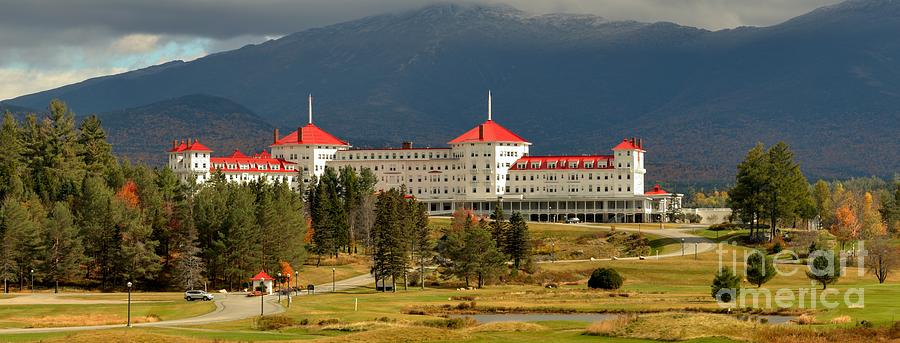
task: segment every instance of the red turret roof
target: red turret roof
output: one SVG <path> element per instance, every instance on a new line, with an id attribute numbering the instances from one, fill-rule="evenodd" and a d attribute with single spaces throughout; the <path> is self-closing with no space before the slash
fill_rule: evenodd
<path id="1" fill-rule="evenodd" d="M 468 131 L 449 142 L 451 144 L 455 143 L 478 142 L 505 142 L 528 143 L 526 140 L 514 133 L 491 120 L 488 120 L 482 124 Z"/>
<path id="2" fill-rule="evenodd" d="M 253 280 L 261 280 L 265 281 L 274 280 L 274 278 L 273 278 L 263 271 L 261 271 L 255 276 L 250 279 Z"/>
<path id="3" fill-rule="evenodd" d="M 634 139 L 629 140 L 627 138 L 622 140 L 622 142 L 615 146 L 612 150 L 639 150 L 643 151 L 642 146 L 639 145 L 640 143 Z"/>
<path id="4" fill-rule="evenodd" d="M 339 139 L 311 123 L 299 129 L 301 130 L 301 139 L 298 143 L 298 132 L 294 131 L 276 142 L 271 146 L 295 144 L 308 144 L 331 145 L 339 145 L 350 146 L 347 142 Z"/>
<path id="5" fill-rule="evenodd" d="M 653 188 L 653 189 L 644 193 L 646 195 L 663 195 L 670 194 L 670 192 L 668 192 L 662 189 L 659 184 L 656 184 Z"/>
<path id="6" fill-rule="evenodd" d="M 171 152 L 195 151 L 212 151 L 212 150 L 199 142 L 196 138 L 192 144 L 189 140 L 186 145 L 186 143 L 182 141 L 180 145 L 168 151 Z"/>

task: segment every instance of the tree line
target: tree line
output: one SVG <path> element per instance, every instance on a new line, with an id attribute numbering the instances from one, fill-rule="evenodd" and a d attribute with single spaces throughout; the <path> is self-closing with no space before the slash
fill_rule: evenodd
<path id="1" fill-rule="evenodd" d="M 211 181 L 201 186 L 181 183 L 170 169 L 136 165 L 116 159 L 100 122 L 95 116 L 85 117 L 76 128 L 75 116 L 63 102 L 55 100 L 50 103 L 48 115 L 42 119 L 31 113 L 21 122 L 7 112 L 0 128 L 0 147 L 6 152 L 0 156 L 0 234 L 0 273 L 7 291 L 13 284 L 23 289 L 33 280 L 39 286 L 69 285 L 89 288 L 122 289 L 128 280 L 145 289 L 197 288 L 208 282 L 210 287 L 236 288 L 256 271 L 277 269 L 283 261 L 295 265 L 303 262 L 306 256 L 303 238 L 307 230 L 302 196 L 283 184 L 252 183 L 243 185 L 228 183 L 221 173 L 215 173 Z"/>

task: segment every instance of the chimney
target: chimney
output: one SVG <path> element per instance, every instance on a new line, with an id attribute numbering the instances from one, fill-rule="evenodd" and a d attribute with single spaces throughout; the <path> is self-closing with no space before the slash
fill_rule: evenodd
<path id="1" fill-rule="evenodd" d="M 172 146 L 173 151 L 176 147 L 177 149 L 178 144 L 176 143 L 178 142 L 176 138 L 174 141 L 173 139 Z"/>
<path id="2" fill-rule="evenodd" d="M 631 139 L 631 142 L 634 146 L 636 143 L 636 137 L 633 136 Z"/>
<path id="3" fill-rule="evenodd" d="M 402 142 L 402 149 L 412 149 L 413 143 L 410 141 L 406 141 Z"/>
<path id="4" fill-rule="evenodd" d="M 638 147 L 642 149 L 643 147 L 643 139 L 641 139 L 643 138 L 639 139 L 638 143 Z"/>
<path id="5" fill-rule="evenodd" d="M 302 127 L 298 127 L 297 132 L 297 144 L 302 143 Z"/>
<path id="6" fill-rule="evenodd" d="M 483 140 L 484 138 L 484 126 L 485 125 L 481 124 L 479 126 L 479 140 Z"/>
<path id="7" fill-rule="evenodd" d="M 277 126 L 273 131 L 273 144 L 276 144 L 279 138 L 279 132 Z"/>

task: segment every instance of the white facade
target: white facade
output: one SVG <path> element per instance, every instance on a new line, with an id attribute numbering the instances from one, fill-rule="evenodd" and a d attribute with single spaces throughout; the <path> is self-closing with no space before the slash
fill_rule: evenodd
<path id="1" fill-rule="evenodd" d="M 313 176 L 320 177 L 327 166 L 337 169 L 348 166 L 359 172 L 368 167 L 377 177 L 377 190 L 406 187 L 407 192 L 428 205 L 431 214 L 448 214 L 461 207 L 480 213 L 491 212 L 498 202 L 508 211 L 520 211 L 533 220 L 554 221 L 577 216 L 583 221 L 612 222 L 643 222 L 665 220 L 667 211 L 680 207 L 680 195 L 666 192 L 657 187 L 645 195 L 645 153 L 642 140 L 634 138 L 622 140 L 609 155 L 577 156 L 530 156 L 529 151 L 531 143 L 493 121 L 489 103 L 488 120 L 449 142 L 449 148 L 413 148 L 411 143 L 404 143 L 401 148 L 351 149 L 350 144 L 331 135 L 312 124 L 311 105 L 309 124 L 281 138 L 276 129 L 271 147 L 271 158 L 285 162 L 286 166 L 295 170 L 289 182 L 296 183 L 298 175 L 307 183 Z M 170 167 L 184 178 L 197 177 L 199 182 L 209 178 L 209 171 L 217 169 L 217 157 L 210 162 L 209 151 L 176 151 L 170 152 Z M 249 171 L 238 182 L 255 173 L 261 176 L 263 171 Z"/>

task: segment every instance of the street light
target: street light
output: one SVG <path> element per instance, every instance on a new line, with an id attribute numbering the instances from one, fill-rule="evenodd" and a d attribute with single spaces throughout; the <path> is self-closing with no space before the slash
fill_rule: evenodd
<path id="1" fill-rule="evenodd" d="M 295 276 L 295 289 L 297 293 L 298 296 L 299 294 L 299 271 L 296 271 L 294 272 Z"/>
<path id="2" fill-rule="evenodd" d="M 333 266 L 332 270 L 333 274 L 332 290 L 333 294 L 336 290 L 335 289 L 335 274 L 336 270 Z"/>
<path id="3" fill-rule="evenodd" d="M 264 316 L 264 304 L 265 288 L 266 290 L 265 283 L 265 278 L 261 277 L 260 278 L 260 287 L 261 291 L 260 298 L 260 317 Z"/>
<path id="4" fill-rule="evenodd" d="M 682 256 L 684 256 L 685 252 L 685 245 L 684 247 L 685 239 L 683 238 L 681 239 L 682 245 Z"/>
<path id="5" fill-rule="evenodd" d="M 279 272 L 277 274 L 277 280 L 280 284 L 283 283 L 282 274 L 283 273 Z M 278 301 L 280 305 L 281 300 L 281 296 L 282 290 L 280 285 L 279 284 L 278 295 Z"/>
<path id="6" fill-rule="evenodd" d="M 131 292 L 133 284 L 131 281 L 127 282 L 128 292 L 128 296 L 127 315 L 127 327 L 131 327 Z"/>
<path id="7" fill-rule="evenodd" d="M 30 270 L 31 284 L 31 293 L 34 293 L 34 270 L 32 269 Z"/>

